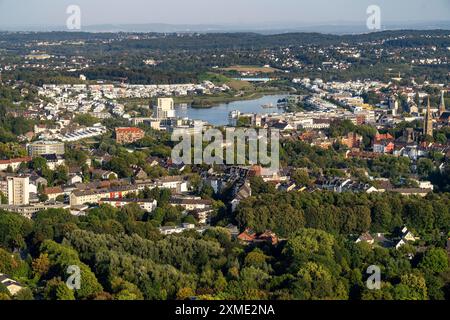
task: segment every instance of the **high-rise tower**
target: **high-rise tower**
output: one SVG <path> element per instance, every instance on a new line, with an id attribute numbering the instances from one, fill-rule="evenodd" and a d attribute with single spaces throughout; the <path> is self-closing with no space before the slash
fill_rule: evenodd
<path id="1" fill-rule="evenodd" d="M 434 136 L 433 135 L 433 116 L 431 110 L 430 99 L 428 96 L 428 103 L 426 112 L 425 116 L 424 127 L 424 135 Z"/>
<path id="2" fill-rule="evenodd" d="M 154 108 L 154 115 L 157 119 L 161 120 L 174 118 L 176 117 L 175 112 L 174 106 L 174 102 L 172 98 L 158 98 L 157 104 Z"/>
<path id="3" fill-rule="evenodd" d="M 13 177 L 7 177 L 7 183 L 8 183 L 7 187 L 8 205 L 29 205 L 29 176 L 15 176 Z"/>

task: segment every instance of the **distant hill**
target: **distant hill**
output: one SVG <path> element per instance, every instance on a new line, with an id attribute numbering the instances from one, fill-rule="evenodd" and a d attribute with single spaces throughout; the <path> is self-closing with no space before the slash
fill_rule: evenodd
<path id="1" fill-rule="evenodd" d="M 163 33 L 187 33 L 191 32 L 206 33 L 252 32 L 264 34 L 273 34 L 297 32 L 313 32 L 342 35 L 345 34 L 359 34 L 369 32 L 364 23 L 335 22 L 335 23 L 309 25 L 297 23 L 274 23 L 262 25 L 255 25 L 251 24 L 245 25 L 221 25 L 187 24 L 169 24 L 159 23 L 137 24 L 113 24 L 91 25 L 86 26 L 80 31 L 97 33 L 110 32 L 133 32 L 146 33 L 150 32 Z M 450 30 L 450 21 L 426 21 L 422 22 L 389 22 L 382 26 L 382 30 L 398 30 L 402 29 L 423 30 L 441 29 Z M 64 26 L 4 26 L 0 25 L 0 31 L 32 31 L 37 32 L 68 31 Z"/>
<path id="2" fill-rule="evenodd" d="M 406 46 L 424 45 L 431 44 L 442 46 L 450 46 L 449 30 L 389 30 L 360 34 L 352 34 L 340 35 L 311 32 L 297 32 L 274 34 L 263 34 L 252 32 L 216 33 L 191 33 L 187 34 L 181 33 L 126 33 L 104 32 L 100 33 L 82 32 L 64 32 L 60 31 L 46 32 L 0 32 L 0 41 L 38 41 L 53 40 L 84 41 L 108 39 L 120 39 L 126 42 L 126 46 L 131 49 L 160 49 L 233 48 L 255 48 L 308 44 L 326 45 L 333 44 L 338 44 L 343 42 L 356 43 L 390 39 L 388 43 L 403 41 Z M 425 35 L 440 36 L 439 42 L 435 38 L 421 37 Z M 140 36 L 141 41 L 134 41 L 136 35 Z M 395 39 L 406 35 L 408 39 Z"/>

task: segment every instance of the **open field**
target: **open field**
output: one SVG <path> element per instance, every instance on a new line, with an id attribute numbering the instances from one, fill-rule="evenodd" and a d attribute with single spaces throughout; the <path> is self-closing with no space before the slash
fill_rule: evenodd
<path id="1" fill-rule="evenodd" d="M 227 85 L 234 90 L 238 91 L 243 90 L 253 90 L 254 86 L 250 83 L 246 81 L 237 80 L 235 79 L 229 78 L 223 75 L 215 73 L 205 73 L 200 76 L 199 80 L 202 81 L 208 80 L 216 84 L 217 85 L 225 84 Z"/>
<path id="2" fill-rule="evenodd" d="M 237 91 L 242 90 L 250 90 L 254 88 L 252 84 L 246 81 L 245 81 L 230 79 L 231 80 L 226 83 L 230 88 Z"/>

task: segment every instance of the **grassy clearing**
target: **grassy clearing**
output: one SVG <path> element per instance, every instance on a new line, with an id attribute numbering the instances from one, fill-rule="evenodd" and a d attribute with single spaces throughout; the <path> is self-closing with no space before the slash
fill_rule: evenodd
<path id="1" fill-rule="evenodd" d="M 225 84 L 227 85 L 234 90 L 238 91 L 243 90 L 253 90 L 254 86 L 250 83 L 246 81 L 242 81 L 229 78 L 223 75 L 215 73 L 204 73 L 206 74 L 202 74 L 199 78 L 200 81 L 210 81 L 217 85 L 221 85 Z"/>

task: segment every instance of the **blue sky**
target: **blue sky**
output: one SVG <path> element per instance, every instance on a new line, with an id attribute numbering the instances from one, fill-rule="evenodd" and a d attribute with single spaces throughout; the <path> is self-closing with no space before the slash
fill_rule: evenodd
<path id="1" fill-rule="evenodd" d="M 75 4 L 80 5 L 82 12 L 82 21 L 84 25 L 105 24 L 126 24 L 157 23 L 180 24 L 258 24 L 280 22 L 303 24 L 316 24 L 336 22 L 366 22 L 366 8 L 373 3 L 381 7 L 383 20 L 387 22 L 418 21 L 441 21 L 450 20 L 450 0 L 295 0 L 148 0 L 0 0 L 0 25 L 6 26 L 29 25 L 64 25 L 67 18 L 66 9 L 68 5 Z"/>

